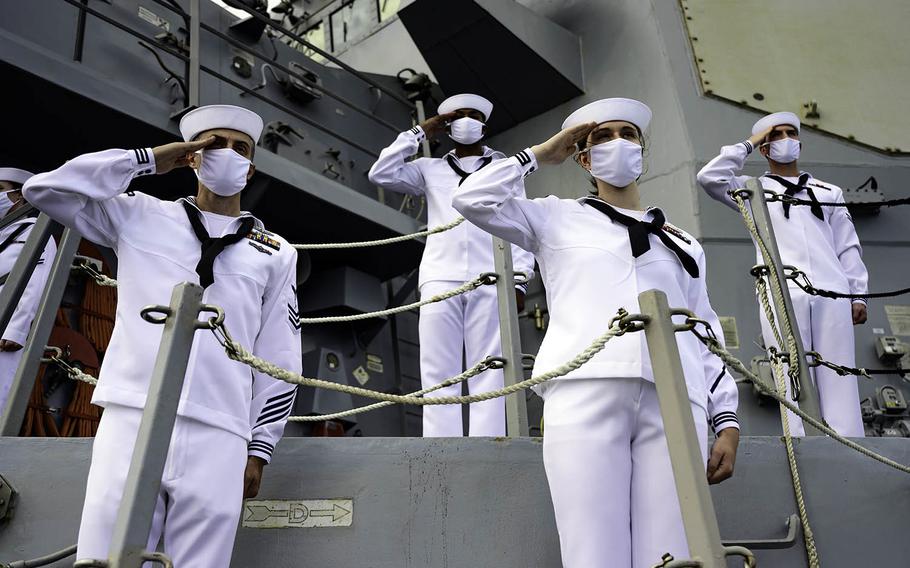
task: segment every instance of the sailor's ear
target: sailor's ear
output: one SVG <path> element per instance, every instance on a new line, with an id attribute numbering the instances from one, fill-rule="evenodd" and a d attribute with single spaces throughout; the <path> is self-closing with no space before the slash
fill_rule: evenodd
<path id="1" fill-rule="evenodd" d="M 255 165 L 251 163 L 249 167 L 249 170 L 247 176 L 247 182 L 253 176 L 256 170 L 256 169 Z"/>

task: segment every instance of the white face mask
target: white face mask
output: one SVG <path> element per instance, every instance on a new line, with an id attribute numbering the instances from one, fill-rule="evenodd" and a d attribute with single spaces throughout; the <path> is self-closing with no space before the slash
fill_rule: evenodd
<path id="1" fill-rule="evenodd" d="M 595 145 L 588 150 L 591 162 L 591 173 L 595 178 L 600 179 L 615 187 L 620 188 L 628 186 L 642 174 L 642 147 L 630 141 L 623 139 L 616 139 L 608 142 Z"/>
<path id="2" fill-rule="evenodd" d="M 450 123 L 450 138 L 459 143 L 464 144 L 474 144 L 483 138 L 484 123 L 475 119 L 468 117 L 463 117 Z"/>
<path id="3" fill-rule="evenodd" d="M 790 138 L 786 138 L 770 142 L 769 156 L 773 161 L 783 164 L 788 164 L 798 160 L 800 155 L 801 143 L 797 140 Z"/>
<path id="4" fill-rule="evenodd" d="M 217 195 L 224 197 L 230 197 L 240 192 L 246 186 L 251 161 L 229 148 L 210 149 L 199 152 L 202 164 L 195 171 L 198 178 L 204 186 Z"/>
<path id="5" fill-rule="evenodd" d="M 9 198 L 9 194 L 15 191 L 20 191 L 18 190 L 10 190 L 0 194 L 0 217 L 4 217 L 16 203 Z"/>

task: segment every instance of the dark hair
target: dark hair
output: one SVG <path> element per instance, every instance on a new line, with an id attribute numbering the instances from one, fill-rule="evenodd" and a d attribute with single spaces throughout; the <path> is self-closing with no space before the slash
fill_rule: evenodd
<path id="1" fill-rule="evenodd" d="M 641 142 L 643 157 L 647 155 L 647 150 L 648 146 L 647 141 L 639 127 L 634 124 L 635 128 Z M 597 195 L 598 192 L 596 180 L 593 175 L 589 175 L 589 182 L 593 188 L 589 192 L 593 195 Z M 576 145 L 578 152 L 583 152 L 587 147 L 587 136 L 586 138 L 577 142 Z"/>

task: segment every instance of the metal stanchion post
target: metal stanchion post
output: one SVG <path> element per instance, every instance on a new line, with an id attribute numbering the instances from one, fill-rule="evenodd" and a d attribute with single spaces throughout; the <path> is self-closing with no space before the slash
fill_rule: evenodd
<path id="1" fill-rule="evenodd" d="M 42 295 L 39 302 L 31 331 L 24 347 L 19 366 L 14 376 L 5 408 L 0 409 L 0 436 L 15 436 L 19 434 L 43 354 L 55 322 L 59 306 L 68 281 L 72 264 L 81 239 L 80 234 L 65 228 Z M 35 243 L 43 251 L 46 240 L 39 239 Z M 26 284 L 31 276 L 31 271 L 21 279 Z"/>
<path id="2" fill-rule="evenodd" d="M 792 324 L 797 353 L 789 355 L 789 365 L 797 364 L 799 369 L 800 392 L 797 400 L 801 409 L 815 419 L 822 421 L 818 392 L 816 386 L 810 376 L 804 347 L 795 315 L 781 258 L 763 189 L 758 179 L 752 177 L 745 183 L 753 217 L 757 231 L 771 257 L 768 266 L 768 278 L 774 278 L 779 282 L 783 295 L 779 294 L 774 286 L 769 286 L 776 313 L 780 324 L 780 315 L 785 313 Z M 820 431 L 804 422 L 805 435 L 823 435 Z M 788 351 L 787 345 L 780 345 L 779 350 Z M 787 332 L 781 327 L 782 335 Z"/>
<path id="3" fill-rule="evenodd" d="M 146 548 L 175 421 L 195 331 L 209 326 L 208 322 L 198 321 L 199 311 L 218 311 L 202 304 L 203 288 L 187 282 L 175 286 L 169 307 L 161 306 L 146 307 L 141 316 L 152 323 L 165 324 L 156 361 L 152 373 L 149 390 L 111 542 L 108 566 L 112 568 L 140 568 L 152 555 Z"/>
<path id="4" fill-rule="evenodd" d="M 492 237 L 494 264 L 497 279 L 496 284 L 500 327 L 502 356 L 505 361 L 503 371 L 505 387 L 524 380 L 521 347 L 515 290 L 515 284 L 510 244 L 497 237 Z M 520 391 L 507 396 L 505 400 L 507 435 L 511 437 L 528 436 L 529 432 L 526 400 L 524 392 Z"/>
<path id="5" fill-rule="evenodd" d="M 646 320 L 644 328 L 677 491 L 690 553 L 694 560 L 700 561 L 703 568 L 726 568 L 725 551 L 721 540 L 714 507 L 707 483 L 705 468 L 695 426 L 669 306 L 664 291 L 649 290 L 639 295 L 639 305 Z"/>
<path id="6" fill-rule="evenodd" d="M 0 330 L 5 330 L 15 310 L 38 261 L 43 252 L 48 240 L 59 225 L 42 213 L 35 223 L 13 267 L 6 280 L 0 293 Z"/>

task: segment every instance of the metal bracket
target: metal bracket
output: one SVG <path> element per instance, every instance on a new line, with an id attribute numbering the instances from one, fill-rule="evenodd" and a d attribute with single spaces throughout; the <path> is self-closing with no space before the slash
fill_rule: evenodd
<path id="1" fill-rule="evenodd" d="M 750 549 L 761 549 L 766 550 L 791 548 L 795 545 L 800 533 L 801 525 L 797 514 L 792 514 L 786 520 L 787 533 L 785 537 L 778 539 L 738 540 L 723 541 L 724 547 L 746 547 Z"/>
<path id="2" fill-rule="evenodd" d="M 18 493 L 8 481 L 0 474 L 0 526 L 10 521 L 13 516 L 18 498 Z"/>

